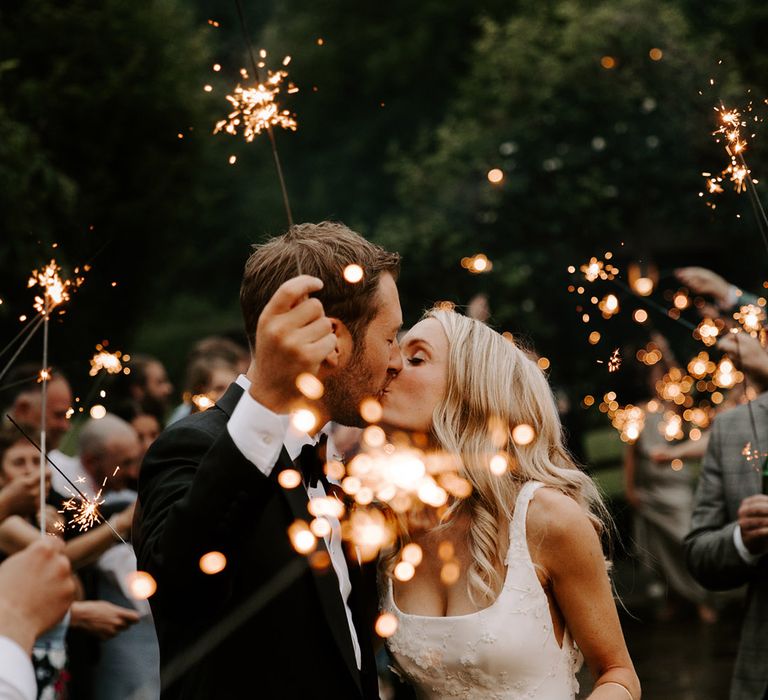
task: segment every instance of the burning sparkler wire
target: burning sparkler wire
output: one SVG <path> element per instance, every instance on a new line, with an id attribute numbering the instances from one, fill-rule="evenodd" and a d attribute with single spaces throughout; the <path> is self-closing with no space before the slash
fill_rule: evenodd
<path id="1" fill-rule="evenodd" d="M 93 500 L 87 497 L 68 476 L 53 462 L 48 454 L 45 454 L 45 459 L 69 484 L 85 503 L 93 504 Z M 42 449 L 10 415 L 6 413 L 6 417 L 15 428 L 21 432 L 19 433 L 43 455 Z M 101 513 L 96 503 L 93 507 L 95 520 L 101 519 L 110 529 L 113 533 L 123 544 L 127 544 L 120 534 L 116 531 L 105 517 Z"/>
<path id="2" fill-rule="evenodd" d="M 43 323 L 45 318 L 41 312 L 29 322 L 22 330 L 3 350 L 0 356 L 6 352 L 18 340 L 22 337 L 24 333 L 28 333 L 16 351 L 0 373 L 0 381 L 3 379 L 21 353 Z"/>
<path id="3" fill-rule="evenodd" d="M 271 124 L 267 123 L 266 129 L 269 140 L 279 182 L 289 227 L 293 225 L 293 218 L 284 177 L 273 130 Z M 254 78 L 259 79 L 260 73 L 253 46 L 250 39 L 250 35 L 243 10 L 241 0 L 235 0 L 236 7 L 241 28 L 246 46 L 254 73 Z"/>

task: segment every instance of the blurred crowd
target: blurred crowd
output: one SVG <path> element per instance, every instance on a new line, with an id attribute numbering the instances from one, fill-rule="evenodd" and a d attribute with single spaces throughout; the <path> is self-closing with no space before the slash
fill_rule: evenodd
<path id="1" fill-rule="evenodd" d="M 14 424 L 4 419 L 0 431 L 0 654 L 7 662 L 0 670 L 0 681 L 13 661 L 5 637 L 15 640 L 33 659 L 37 697 L 106 700 L 159 697 L 160 680 L 157 643 L 146 591 L 136 586 L 136 561 L 130 542 L 138 476 L 144 453 L 167 424 L 212 406 L 250 362 L 247 348 L 225 337 L 207 337 L 196 343 L 189 353 L 179 404 L 173 406 L 174 388 L 160 359 L 138 353 L 130 359 L 130 373 L 120 373 L 104 386 L 104 415 L 71 421 L 77 403 L 66 376 L 54 367 L 47 382 L 46 431 L 50 462 L 41 512 L 38 439 L 43 416 L 39 365 L 18 365 L 6 377 L 0 398 Z M 666 340 L 657 333 L 650 338 L 659 360 L 642 365 L 647 397 L 638 407 L 643 411 L 642 428 L 628 438 L 624 458 L 624 495 L 632 513 L 630 537 L 637 560 L 649 573 L 648 595 L 659 602 L 658 619 L 669 619 L 688 606 L 707 624 L 716 621 L 724 604 L 715 592 L 749 586 L 765 591 L 764 554 L 768 547 L 768 509 L 759 476 L 768 448 L 765 413 L 755 413 L 768 408 L 768 354 L 763 347 L 761 333 L 736 333 L 733 312 L 748 305 L 763 309 L 765 301 L 744 293 L 712 271 L 701 268 L 678 269 L 677 278 L 693 294 L 707 300 L 700 312 L 719 323 L 719 347 L 745 377 L 745 383 L 726 391 L 701 430 L 669 432 L 671 416 L 682 425 L 686 405 L 661 389 L 675 367 L 684 371 Z M 768 621 L 768 604 L 763 593 L 751 597 L 743 634 L 752 635 L 750 624 Z M 99 500 L 102 518 L 91 527 L 79 517 L 81 504 Z M 483 321 L 489 317 L 488 299 L 476 297 L 466 312 Z M 573 407 L 563 396 L 562 417 L 566 428 L 574 422 Z M 13 681 L 23 698 L 25 678 Z M 40 541 L 41 520 L 50 537 Z M 749 670 L 737 666 L 737 675 L 749 676 Z M 574 451 L 581 454 L 583 446 L 574 442 Z"/>
<path id="2" fill-rule="evenodd" d="M 130 373 L 116 376 L 102 388 L 104 411 L 82 421 L 71 420 L 77 403 L 67 377 L 55 367 L 48 372 L 45 425 L 49 458 L 42 515 L 40 505 L 39 441 L 42 419 L 42 390 L 38 365 L 17 364 L 6 377 L 2 390 L 3 413 L 11 418 L 0 425 L 0 559 L 3 571 L 19 570 L 23 562 L 35 562 L 24 575 L 26 582 L 38 575 L 57 580 L 47 595 L 38 587 L 29 593 L 41 596 L 35 606 L 49 607 L 64 587 L 71 588 L 72 603 L 61 611 L 61 621 L 51 612 L 41 624 L 28 614 L 34 641 L 31 651 L 38 697 L 43 700 L 62 698 L 117 700 L 159 697 L 160 684 L 157 640 L 142 580 L 136 578 L 136 563 L 130 536 L 136 500 L 139 469 L 145 452 L 168 423 L 212 406 L 238 374 L 248 369 L 248 349 L 224 337 L 208 337 L 196 343 L 189 354 L 180 404 L 173 407 L 174 388 L 160 359 L 136 353 L 130 360 Z M 41 520 L 55 549 L 19 554 L 40 541 Z M 92 525 L 82 505 L 97 502 L 100 518 Z M 71 575 L 63 577 L 55 562 L 57 556 L 66 558 Z M 72 447 L 67 455 L 61 448 L 65 442 Z"/>

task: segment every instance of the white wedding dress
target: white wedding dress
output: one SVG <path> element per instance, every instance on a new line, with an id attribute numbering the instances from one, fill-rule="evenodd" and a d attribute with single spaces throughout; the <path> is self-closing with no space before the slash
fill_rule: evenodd
<path id="1" fill-rule="evenodd" d="M 475 613 L 444 617 L 413 615 L 402 612 L 395 604 L 390 579 L 382 605 L 383 609 L 394 614 L 398 622 L 397 632 L 386 640 L 389 652 L 396 664 L 396 672 L 413 685 L 419 698 L 434 700 L 457 698 L 518 700 L 535 698 L 539 700 L 573 700 L 578 691 L 576 674 L 584 661 L 566 629 L 561 647 L 556 640 L 547 597 L 539 581 L 528 549 L 526 535 L 526 514 L 530 500 L 541 483 L 528 481 L 522 488 L 517 499 L 510 531 L 509 551 L 506 559 L 507 573 L 501 592 L 492 605 Z"/>

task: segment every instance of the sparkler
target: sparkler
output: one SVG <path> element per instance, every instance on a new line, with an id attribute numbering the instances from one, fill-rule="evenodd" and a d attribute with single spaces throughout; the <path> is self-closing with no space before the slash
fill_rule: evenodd
<path id="1" fill-rule="evenodd" d="M 265 66 L 266 51 L 260 50 L 260 60 L 257 61 L 250 39 L 241 0 L 235 0 L 240 25 L 249 55 L 254 79 L 258 81 L 253 87 L 244 89 L 239 84 L 232 95 L 226 96 L 234 108 L 227 119 L 217 123 L 214 134 L 222 130 L 235 135 L 238 127 L 242 126 L 245 139 L 250 143 L 259 133 L 266 132 L 269 139 L 289 227 L 294 224 L 284 178 L 276 144 L 273 127 L 277 126 L 294 131 L 297 127 L 296 119 L 286 110 L 281 110 L 275 101 L 281 90 L 281 85 L 288 75 L 284 68 L 275 72 L 269 71 L 264 79 L 260 77 Z M 299 91 L 292 83 L 288 83 L 286 91 L 289 94 Z M 241 69 L 241 74 L 245 79 L 249 77 L 246 69 Z M 287 66 L 291 57 L 284 57 L 283 67 Z"/>
<path id="2" fill-rule="evenodd" d="M 82 278 L 62 280 L 59 274 L 61 268 L 53 259 L 43 268 L 32 272 L 28 282 L 28 288 L 39 286 L 42 290 L 41 295 L 34 297 L 34 308 L 43 316 L 43 348 L 42 367 L 44 372 L 48 369 L 49 324 L 50 315 L 52 311 L 70 299 L 70 288 L 78 286 L 82 282 Z M 42 381 L 40 447 L 42 455 L 47 456 L 46 447 L 47 395 L 47 381 Z M 45 460 L 40 460 L 40 530 L 41 536 L 45 536 Z"/>
<path id="3" fill-rule="evenodd" d="M 53 461 L 48 454 L 43 452 L 42 446 L 37 444 L 26 432 L 10 415 L 6 414 L 6 418 L 17 428 L 24 438 L 38 450 L 45 459 L 41 459 L 41 467 L 44 471 L 45 460 L 69 483 L 81 500 L 80 506 L 76 504 L 76 499 L 72 498 L 71 507 L 64 509 L 75 511 L 75 516 L 71 522 L 80 526 L 81 531 L 97 523 L 101 520 L 106 524 L 117 538 L 124 544 L 127 544 L 122 537 L 103 516 L 100 512 L 99 507 L 103 501 L 101 497 L 101 488 L 96 496 L 92 499 L 82 492 L 78 487 Z M 82 527 L 85 522 L 91 524 Z"/>

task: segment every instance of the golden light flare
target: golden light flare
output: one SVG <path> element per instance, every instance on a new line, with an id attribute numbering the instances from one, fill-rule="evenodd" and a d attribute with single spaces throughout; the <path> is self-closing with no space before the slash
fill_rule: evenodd
<path id="1" fill-rule="evenodd" d="M 199 561 L 199 569 L 205 574 L 210 575 L 214 575 L 224 570 L 227 565 L 227 561 L 226 557 L 222 552 L 216 551 L 210 551 L 202 556 Z"/>
<path id="2" fill-rule="evenodd" d="M 373 398 L 369 397 L 361 401 L 360 410 L 360 415 L 367 423 L 376 423 L 380 421 L 383 415 L 383 408 L 380 402 Z"/>
<path id="3" fill-rule="evenodd" d="M 284 469 L 279 474 L 277 480 L 281 487 L 288 489 L 292 489 L 298 487 L 302 482 L 302 475 L 298 470 L 292 469 Z"/>
<path id="4" fill-rule="evenodd" d="M 196 394 L 191 396 L 191 401 L 193 405 L 194 405 L 198 412 L 203 412 L 211 408 L 216 404 L 213 398 L 206 394 Z"/>
<path id="5" fill-rule="evenodd" d="M 316 549 L 317 543 L 317 539 L 310 529 L 306 522 L 302 520 L 296 520 L 288 527 L 288 534 L 293 547 L 299 554 L 308 554 Z"/>
<path id="6" fill-rule="evenodd" d="M 504 178 L 504 174 L 502 170 L 498 168 L 494 168 L 488 171 L 487 176 L 488 181 L 493 184 L 498 184 L 502 182 Z"/>
<path id="7" fill-rule="evenodd" d="M 742 327 L 745 331 L 754 337 L 756 337 L 762 328 L 765 321 L 765 311 L 761 306 L 749 304 L 740 307 L 739 311 L 734 313 L 733 317 Z"/>
<path id="8" fill-rule="evenodd" d="M 299 391 L 307 398 L 311 400 L 318 400 L 324 395 L 324 385 L 317 377 L 312 374 L 307 372 L 303 372 L 296 377 L 295 384 Z"/>
<path id="9" fill-rule="evenodd" d="M 375 623 L 375 631 L 378 636 L 382 638 L 387 638 L 393 636 L 397 630 L 398 626 L 398 620 L 391 612 L 385 612 L 380 614 Z"/>
<path id="10" fill-rule="evenodd" d="M 684 435 L 683 429 L 683 421 L 681 416 L 672 411 L 667 411 L 659 425 L 659 431 L 664 436 L 667 441 L 671 441 L 683 439 Z"/>
<path id="11" fill-rule="evenodd" d="M 382 447 L 386 444 L 386 435 L 383 429 L 377 426 L 369 426 L 363 430 L 362 439 L 366 446 L 375 448 Z"/>
<path id="12" fill-rule="evenodd" d="M 315 413 L 309 409 L 303 408 L 293 412 L 290 419 L 292 426 L 298 431 L 304 433 L 309 433 L 317 426 L 318 419 Z"/>
<path id="13" fill-rule="evenodd" d="M 722 329 L 722 321 L 719 319 L 716 320 L 705 318 L 698 325 L 693 334 L 694 338 L 703 342 L 708 348 L 716 344 L 718 335 Z"/>
<path id="14" fill-rule="evenodd" d="M 460 565 L 455 561 L 451 561 L 444 564 L 441 569 L 440 576 L 442 583 L 447 586 L 454 585 L 459 580 L 461 573 Z"/>
<path id="15" fill-rule="evenodd" d="M 622 441 L 632 444 L 639 438 L 644 428 L 645 422 L 645 412 L 640 407 L 629 404 L 623 408 L 617 408 L 612 411 L 609 409 L 608 414 L 611 419 L 612 425 L 618 432 Z"/>
<path id="16" fill-rule="evenodd" d="M 343 277 L 348 283 L 355 284 L 361 282 L 364 276 L 364 270 L 359 264 L 348 264 L 343 271 Z"/>
<path id="17" fill-rule="evenodd" d="M 507 471 L 508 465 L 507 459 L 505 455 L 501 454 L 495 454 L 490 460 L 489 465 L 490 471 L 494 474 L 498 476 L 503 475 Z"/>
<path id="18" fill-rule="evenodd" d="M 145 600 L 152 596 L 157 591 L 157 584 L 154 578 L 147 572 L 138 570 L 128 574 L 126 582 L 131 596 L 137 600 Z"/>
<path id="19" fill-rule="evenodd" d="M 461 262 L 461 266 L 473 274 L 480 274 L 490 272 L 494 266 L 491 261 L 484 253 L 478 253 L 472 256 L 462 258 Z"/>
<path id="20" fill-rule="evenodd" d="M 330 535 L 332 530 L 330 522 L 324 517 L 314 518 L 310 523 L 310 530 L 313 535 L 318 538 L 324 538 Z"/>
<path id="21" fill-rule="evenodd" d="M 608 294 L 598 303 L 598 307 L 600 310 L 604 319 L 609 319 L 619 311 L 619 301 L 615 294 Z"/>
<path id="22" fill-rule="evenodd" d="M 239 83 L 232 94 L 225 96 L 233 108 L 228 117 L 216 123 L 213 133 L 225 132 L 231 135 L 237 135 L 241 130 L 246 142 L 252 142 L 257 135 L 273 127 L 294 131 L 297 129 L 297 121 L 290 111 L 279 107 L 277 99 L 284 90 L 288 95 L 299 91 L 290 81 L 283 87 L 283 83 L 288 76 L 287 71 L 282 68 L 276 71 L 267 70 L 267 79 L 255 82 L 251 87 L 242 87 Z M 244 80 L 251 79 L 246 69 L 241 69 L 241 75 Z M 260 54 L 262 60 L 258 67 L 264 67 L 266 52 L 262 50 Z M 290 57 L 285 57 L 283 61 L 284 68 L 290 61 Z"/>
<path id="23" fill-rule="evenodd" d="M 534 429 L 531 425 L 521 423 L 515 426 L 512 431 L 512 440 L 519 446 L 525 446 L 531 443 L 535 438 L 536 434 Z"/>
<path id="24" fill-rule="evenodd" d="M 124 369 L 122 362 L 130 360 L 130 355 L 125 355 L 120 351 L 110 352 L 106 350 L 104 344 L 96 344 L 96 352 L 90 360 L 90 365 L 89 376 L 96 376 L 99 372 L 103 370 L 108 374 L 120 374 Z"/>
<path id="25" fill-rule="evenodd" d="M 403 582 L 411 580 L 415 574 L 415 568 L 412 563 L 405 561 L 401 561 L 395 566 L 393 574 L 396 579 Z"/>
<path id="26" fill-rule="evenodd" d="M 107 413 L 106 408 L 100 404 L 96 404 L 91 407 L 89 413 L 91 418 L 95 420 L 99 420 L 105 417 Z"/>
<path id="27" fill-rule="evenodd" d="M 411 564 L 415 567 L 419 565 L 423 558 L 423 552 L 421 547 L 415 543 L 410 543 L 404 546 L 400 554 L 402 560 Z"/>

